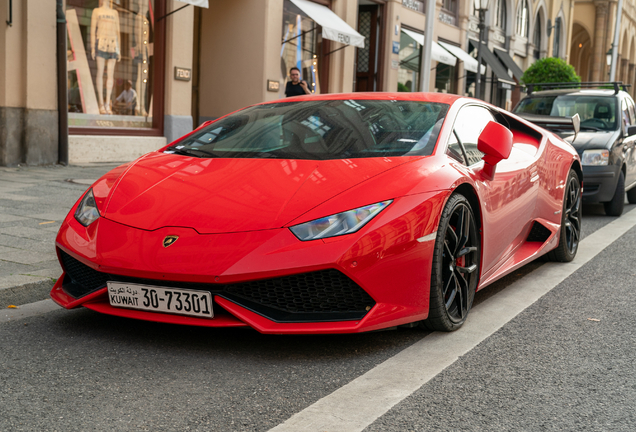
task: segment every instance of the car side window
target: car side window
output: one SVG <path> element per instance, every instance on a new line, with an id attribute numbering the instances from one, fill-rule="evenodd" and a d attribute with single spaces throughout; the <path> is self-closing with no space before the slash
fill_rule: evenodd
<path id="1" fill-rule="evenodd" d="M 636 116 L 634 104 L 632 100 L 628 98 L 625 100 L 627 101 L 628 109 L 629 114 L 631 119 L 631 123 L 632 125 L 636 124 Z"/>
<path id="2" fill-rule="evenodd" d="M 459 142 L 455 133 L 453 132 L 449 140 L 447 149 L 446 154 L 452 158 L 465 165 L 467 165 L 467 162 L 464 156 L 464 152 Z"/>
<path id="3" fill-rule="evenodd" d="M 626 132 L 628 126 L 631 124 L 630 116 L 628 110 L 627 103 L 625 99 L 623 99 L 621 105 L 622 116 L 623 124 L 623 128 Z"/>
<path id="4" fill-rule="evenodd" d="M 477 147 L 479 135 L 490 121 L 494 121 L 492 114 L 485 108 L 477 106 L 466 106 L 460 110 L 455 122 L 454 127 L 455 132 L 459 141 L 464 148 L 468 161 L 469 166 L 480 162 L 485 153 L 480 152 Z"/>

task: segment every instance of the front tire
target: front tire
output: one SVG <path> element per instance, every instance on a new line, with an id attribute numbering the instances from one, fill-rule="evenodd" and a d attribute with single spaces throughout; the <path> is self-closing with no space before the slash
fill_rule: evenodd
<path id="1" fill-rule="evenodd" d="M 575 170 L 570 170 L 566 184 L 566 188 L 564 196 L 562 214 L 561 227 L 558 246 L 547 254 L 547 258 L 551 261 L 564 262 L 569 262 L 573 260 L 577 252 L 580 239 L 582 210 L 581 201 L 581 190 L 580 181 L 578 175 Z"/>
<path id="2" fill-rule="evenodd" d="M 625 180 L 623 172 L 619 170 L 619 176 L 617 184 L 614 195 L 611 201 L 603 203 L 606 215 L 611 216 L 620 216 L 622 213 L 624 208 L 625 194 Z"/>
<path id="3" fill-rule="evenodd" d="M 480 251 L 481 241 L 471 206 L 467 199 L 462 194 L 453 194 L 448 201 L 442 213 L 436 238 L 431 275 L 429 317 L 422 323 L 427 329 L 441 331 L 455 331 L 463 325 L 472 306 L 479 277 Z"/>

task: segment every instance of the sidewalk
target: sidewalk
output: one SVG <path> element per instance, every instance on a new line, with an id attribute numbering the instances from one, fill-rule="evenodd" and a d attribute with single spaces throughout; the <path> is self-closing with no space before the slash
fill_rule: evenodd
<path id="1" fill-rule="evenodd" d="M 9 304 L 18 305 L 48 298 L 48 293 L 55 281 L 61 274 L 61 268 L 57 260 L 54 243 L 57 232 L 63 220 L 74 203 L 91 184 L 106 172 L 118 165 L 110 163 L 85 166 L 76 166 L 20 167 L 14 168 L 0 167 L 0 308 L 6 308 Z"/>

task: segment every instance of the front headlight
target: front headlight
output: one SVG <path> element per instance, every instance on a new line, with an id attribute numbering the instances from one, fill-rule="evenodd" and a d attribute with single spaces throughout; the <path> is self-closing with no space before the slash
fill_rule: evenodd
<path id="1" fill-rule="evenodd" d="M 85 195 L 81 201 L 74 215 L 77 221 L 86 227 L 98 219 L 100 216 L 99 212 L 97 208 L 92 189 L 90 189 Z"/>
<path id="2" fill-rule="evenodd" d="M 599 150 L 585 150 L 581 158 L 582 165 L 593 166 L 608 165 L 609 159 L 609 150 L 603 150 L 597 149 Z"/>
<path id="3" fill-rule="evenodd" d="M 319 239 L 343 235 L 353 233 L 360 229 L 390 204 L 394 200 L 389 200 L 362 207 L 322 218 L 294 226 L 289 228 L 292 232 L 299 240 L 304 241 Z"/>

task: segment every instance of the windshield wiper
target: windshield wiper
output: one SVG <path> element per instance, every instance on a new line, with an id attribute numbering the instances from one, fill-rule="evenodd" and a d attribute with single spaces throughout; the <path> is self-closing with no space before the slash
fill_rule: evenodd
<path id="1" fill-rule="evenodd" d="M 603 129 L 595 127 L 589 126 L 580 126 L 580 130 L 587 130 L 602 131 Z"/>
<path id="2" fill-rule="evenodd" d="M 200 149 L 170 147 L 166 150 L 174 154 L 198 157 L 200 158 L 205 157 L 216 157 L 214 154 Z"/>

